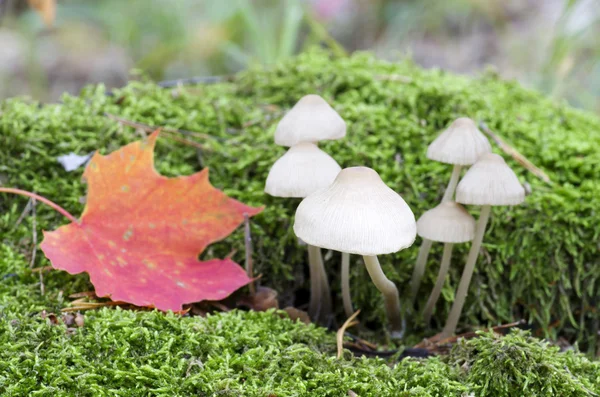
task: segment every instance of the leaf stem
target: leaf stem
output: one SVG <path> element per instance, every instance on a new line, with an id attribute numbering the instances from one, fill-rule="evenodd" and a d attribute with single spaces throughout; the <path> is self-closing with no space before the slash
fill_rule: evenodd
<path id="1" fill-rule="evenodd" d="M 4 188 L 0 187 L 0 192 L 11 193 L 28 197 L 35 199 L 49 206 L 64 216 L 72 222 L 79 224 L 79 220 L 77 219 L 71 214 L 66 210 L 57 204 L 37 194 L 27 191 L 19 189 L 13 188 Z"/>

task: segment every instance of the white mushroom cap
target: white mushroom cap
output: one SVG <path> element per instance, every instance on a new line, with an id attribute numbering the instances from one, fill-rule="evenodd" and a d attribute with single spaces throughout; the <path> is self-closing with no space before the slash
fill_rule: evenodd
<path id="1" fill-rule="evenodd" d="M 330 156 L 318 148 L 315 144 L 306 142 L 293 146 L 281 157 L 274 163 L 268 175 L 266 182 L 265 192 L 273 196 L 280 197 L 292 197 L 303 198 L 320 189 L 327 187 L 332 184 L 341 169 L 337 162 Z"/>
<path id="2" fill-rule="evenodd" d="M 448 243 L 460 243 L 470 241 L 474 238 L 475 228 L 475 220 L 466 210 L 462 205 L 452 201 L 447 201 L 424 213 L 417 221 L 417 231 L 418 235 L 432 241 Z"/>
<path id="3" fill-rule="evenodd" d="M 501 156 L 492 153 L 488 153 L 481 156 L 475 164 L 471 167 L 457 186 L 456 197 L 456 201 L 464 204 L 479 205 L 514 205 L 522 203 L 525 198 L 525 192 L 517 177 Z"/>
<path id="4" fill-rule="evenodd" d="M 396 252 L 412 245 L 416 236 L 416 223 L 412 211 L 402 198 L 385 184 L 374 170 L 366 167 L 351 167 L 341 171 L 332 185 L 325 189 L 317 191 L 304 199 L 300 204 L 296 212 L 294 227 L 295 234 L 308 244 L 329 249 L 361 255 L 378 255 Z"/>
<path id="5" fill-rule="evenodd" d="M 346 123 L 341 117 L 323 98 L 318 95 L 306 95 L 300 99 L 288 113 L 282 118 L 277 127 L 275 134 L 275 142 L 277 145 L 290 147 L 302 142 L 317 142 L 323 140 L 334 140 L 342 138 L 346 135 Z"/>
<path id="6" fill-rule="evenodd" d="M 482 154 L 491 152 L 491 146 L 488 140 L 483 133 L 479 130 L 474 122 L 470 118 L 462 117 L 457 119 L 430 144 L 427 151 L 427 157 L 433 160 L 445 163 L 460 165 L 470 165 L 475 163 Z"/>

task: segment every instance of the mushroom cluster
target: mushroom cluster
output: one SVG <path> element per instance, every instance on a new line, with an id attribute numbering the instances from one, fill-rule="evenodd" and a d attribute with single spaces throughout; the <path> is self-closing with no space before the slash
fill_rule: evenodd
<path id="1" fill-rule="evenodd" d="M 398 289 L 394 283 L 386 277 L 379 263 L 378 256 L 392 253 L 411 247 L 417 234 L 423 238 L 411 282 L 411 301 L 415 302 L 433 241 L 445 243 L 438 276 L 422 313 L 427 324 L 430 320 L 450 268 L 453 245 L 472 241 L 470 252 L 459 284 L 450 314 L 442 334 L 448 336 L 454 333 L 463 307 L 492 206 L 501 205 L 515 205 L 523 202 L 525 195 L 523 187 L 501 156 L 491 153 L 491 145 L 472 120 L 464 117 L 457 119 L 432 142 L 427 151 L 428 159 L 454 165 L 451 177 L 440 204 L 422 215 L 417 222 L 410 208 L 400 195 L 385 184 L 375 170 L 365 167 L 353 167 L 342 169 L 333 158 L 317 147 L 318 141 L 340 139 L 346 135 L 346 125 L 340 115 L 319 95 L 306 95 L 280 120 L 275 133 L 275 144 L 290 147 L 286 153 L 275 162 L 267 178 L 265 192 L 273 196 L 303 198 L 296 211 L 293 229 L 296 236 L 307 244 L 311 290 L 309 313 L 312 319 L 323 324 L 333 312 L 329 285 L 323 263 L 321 248 L 342 252 L 342 294 L 344 310 L 348 317 L 353 313 L 349 284 L 349 254 L 360 255 L 372 281 L 383 297 L 392 337 L 402 337 L 405 327 Z M 461 204 L 482 206 L 477 222 Z M 464 178 L 459 180 L 464 166 L 471 166 Z"/>
<path id="2" fill-rule="evenodd" d="M 418 233 L 423 239 L 412 279 L 412 301 L 415 301 L 432 243 L 436 241 L 444 243 L 444 247 L 441 264 L 435 284 L 423 311 L 425 323 L 429 323 L 449 269 L 454 244 L 472 241 L 471 246 L 451 311 L 441 335 L 448 338 L 455 332 L 466 297 L 483 238 L 492 205 L 515 205 L 524 202 L 525 193 L 516 176 L 501 156 L 491 153 L 491 145 L 470 118 L 458 118 L 428 146 L 427 158 L 454 165 L 453 173 L 440 205 L 424 213 L 418 220 Z M 461 204 L 482 206 L 477 223 Z M 466 165 L 472 165 L 463 178 L 459 183 L 461 168 Z M 453 200 L 456 189 L 456 201 Z"/>
<path id="3" fill-rule="evenodd" d="M 331 185 L 341 169 L 337 162 L 317 146 L 318 141 L 342 139 L 346 134 L 346 124 L 336 111 L 319 95 L 307 95 L 299 100 L 296 104 L 281 120 L 277 126 L 274 139 L 277 145 L 290 147 L 287 152 L 273 164 L 266 181 L 265 192 L 271 196 L 289 198 L 304 198 L 317 191 Z M 308 243 L 309 275 L 311 283 L 309 309 L 309 315 L 318 322 L 325 323 L 331 314 L 331 298 L 330 289 L 325 270 L 320 246 Z"/>

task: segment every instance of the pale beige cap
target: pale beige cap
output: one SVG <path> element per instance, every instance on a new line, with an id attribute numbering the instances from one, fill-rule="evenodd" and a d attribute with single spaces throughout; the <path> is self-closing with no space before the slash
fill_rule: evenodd
<path id="1" fill-rule="evenodd" d="M 470 168 L 457 186 L 456 195 L 456 201 L 463 204 L 478 205 L 516 205 L 522 203 L 525 198 L 525 192 L 517 177 L 501 156 L 492 153 L 488 153 L 481 156 L 475 164 Z"/>
<path id="2" fill-rule="evenodd" d="M 488 140 L 483 133 L 479 130 L 474 122 L 470 118 L 462 117 L 457 119 L 430 144 L 427 151 L 427 158 L 440 162 L 458 165 L 469 165 L 474 164 L 481 155 L 485 153 L 491 152 L 491 146 Z"/>
<path id="3" fill-rule="evenodd" d="M 417 232 L 419 236 L 432 241 L 448 243 L 460 243 L 470 241 L 474 238 L 475 228 L 475 220 L 466 210 L 462 205 L 452 201 L 447 201 L 424 213 L 417 221 Z"/>
<path id="4" fill-rule="evenodd" d="M 306 95 L 299 100 L 294 106 L 281 120 L 276 128 L 275 137 L 275 142 L 277 145 L 290 147 L 302 142 L 317 142 L 323 140 L 334 140 L 343 138 L 346 134 L 346 123 L 341 117 L 323 98 L 318 95 Z"/>
<path id="5" fill-rule="evenodd" d="M 266 182 L 265 192 L 270 195 L 278 197 L 292 197 L 303 198 L 320 189 L 327 187 L 332 184 L 341 169 L 337 162 L 330 156 L 318 148 L 315 144 L 306 142 L 293 146 L 281 157 L 274 163 L 268 175 Z"/>
<path id="6" fill-rule="evenodd" d="M 366 167 L 353 167 L 344 169 L 340 172 L 332 185 L 316 192 L 305 198 L 300 204 L 296 212 L 294 227 L 295 234 L 308 244 L 338 251 L 361 255 L 378 255 L 396 252 L 412 245 L 416 237 L 416 223 L 413 213 L 402 197 L 388 187 L 374 170 Z"/>

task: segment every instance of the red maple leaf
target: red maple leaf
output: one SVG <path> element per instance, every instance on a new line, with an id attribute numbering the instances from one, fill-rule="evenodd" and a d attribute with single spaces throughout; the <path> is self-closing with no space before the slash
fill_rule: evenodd
<path id="1" fill-rule="evenodd" d="M 54 268 L 64 270 L 72 274 L 88 272 L 98 296 L 106 296 L 116 301 L 123 301 L 140 306 L 148 306 L 163 310 L 181 310 L 183 304 L 205 300 L 220 300 L 251 281 L 243 269 L 230 259 L 214 259 L 202 262 L 197 259 L 206 246 L 227 236 L 243 221 L 244 212 L 250 216 L 259 213 L 262 209 L 250 207 L 228 197 L 209 183 L 207 169 L 190 176 L 170 178 L 159 175 L 154 168 L 153 154 L 158 132 L 154 132 L 145 142 L 134 142 L 106 156 L 95 154 L 83 175 L 88 184 L 87 204 L 79 222 L 74 222 L 50 232 L 45 232 L 41 247 Z"/>

